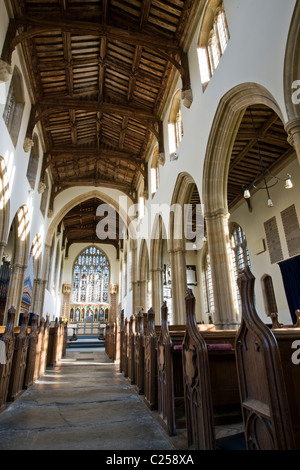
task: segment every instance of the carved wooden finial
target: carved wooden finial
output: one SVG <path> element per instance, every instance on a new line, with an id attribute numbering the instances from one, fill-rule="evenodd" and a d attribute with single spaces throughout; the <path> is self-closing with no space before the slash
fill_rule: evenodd
<path id="1" fill-rule="evenodd" d="M 148 310 L 148 334 L 151 335 L 154 333 L 155 333 L 155 313 L 152 307 Z"/>
<path id="2" fill-rule="evenodd" d="M 295 328 L 300 328 L 300 309 L 297 309 L 295 312 L 296 319 L 296 323 L 294 325 Z"/>

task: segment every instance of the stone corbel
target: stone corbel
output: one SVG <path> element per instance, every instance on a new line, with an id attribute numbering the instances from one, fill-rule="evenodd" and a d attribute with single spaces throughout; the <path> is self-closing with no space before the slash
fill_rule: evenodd
<path id="1" fill-rule="evenodd" d="M 12 74 L 12 66 L 10 65 L 6 62 L 4 60 L 0 59 L 0 83 L 4 83 L 8 81 L 10 78 Z"/>
<path id="2" fill-rule="evenodd" d="M 181 97 L 183 104 L 186 108 L 190 108 L 191 105 L 193 101 L 193 97 L 192 90 L 190 87 L 189 89 L 183 90 L 181 92 Z"/>
<path id="3" fill-rule="evenodd" d="M 33 140 L 28 137 L 26 137 L 24 141 L 23 148 L 26 153 L 29 152 L 34 145 L 34 144 Z"/>
<path id="4" fill-rule="evenodd" d="M 38 193 L 41 194 L 45 191 L 46 187 L 46 184 L 44 182 L 40 181 L 38 187 Z"/>
<path id="5" fill-rule="evenodd" d="M 165 162 L 165 154 L 164 152 L 160 152 L 158 155 L 158 161 L 160 165 L 164 166 Z"/>

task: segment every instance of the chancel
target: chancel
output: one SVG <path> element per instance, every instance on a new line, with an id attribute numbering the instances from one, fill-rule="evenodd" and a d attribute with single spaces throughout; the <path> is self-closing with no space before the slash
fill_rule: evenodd
<path id="1" fill-rule="evenodd" d="M 300 107 L 294 85 L 299 82 L 300 2 L 296 0 L 125 0 L 4 0 L 0 9 L 0 449 L 107 449 L 115 451 L 106 463 L 140 465 L 138 450 L 184 451 L 217 450 L 294 450 L 300 448 L 300 368 L 299 364 L 300 322 Z M 128 460 L 117 453 L 120 449 L 134 451 Z"/>

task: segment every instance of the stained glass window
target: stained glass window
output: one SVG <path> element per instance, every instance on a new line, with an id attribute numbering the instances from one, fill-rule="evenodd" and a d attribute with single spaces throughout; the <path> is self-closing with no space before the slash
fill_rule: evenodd
<path id="1" fill-rule="evenodd" d="M 75 303 L 109 303 L 110 264 L 106 256 L 100 249 L 95 247 L 90 247 L 81 252 L 75 261 L 73 272 L 72 297 L 72 301 Z"/>

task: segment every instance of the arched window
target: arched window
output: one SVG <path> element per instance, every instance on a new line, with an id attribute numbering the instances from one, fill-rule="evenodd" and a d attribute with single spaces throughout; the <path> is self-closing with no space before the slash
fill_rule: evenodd
<path id="1" fill-rule="evenodd" d="M 109 298 L 110 266 L 107 256 L 99 249 L 95 247 L 89 247 L 81 252 L 75 261 L 73 271 L 72 294 L 72 302 L 76 304 L 90 304 L 109 303 Z"/>
<path id="2" fill-rule="evenodd" d="M 206 86 L 216 69 L 229 41 L 229 32 L 224 7 L 223 2 L 211 0 L 208 5 L 204 17 L 198 44 L 198 55 L 202 85 Z"/>
<path id="3" fill-rule="evenodd" d="M 156 148 L 153 154 L 151 165 L 151 192 L 152 196 L 155 194 L 158 189 L 159 185 L 159 169 L 158 152 L 158 148 Z"/>
<path id="4" fill-rule="evenodd" d="M 144 218 L 145 214 L 145 187 L 144 180 L 143 180 L 140 186 L 139 193 L 139 197 L 138 201 L 139 207 L 138 206 L 139 212 L 139 219 L 141 220 Z"/>
<path id="5" fill-rule="evenodd" d="M 24 104 L 23 83 L 22 78 L 19 70 L 15 67 L 13 74 L 8 94 L 3 116 L 4 121 L 7 127 L 12 140 L 14 146 L 16 147 L 18 139 L 24 108 L 25 102 Z"/>
<path id="6" fill-rule="evenodd" d="M 169 117 L 168 127 L 169 145 L 170 157 L 175 159 L 175 154 L 178 147 L 182 139 L 183 135 L 183 127 L 181 111 L 180 90 L 178 90 L 174 96 Z"/>
<path id="7" fill-rule="evenodd" d="M 246 237 L 244 232 L 241 227 L 237 224 L 233 224 L 231 228 L 230 234 L 231 256 L 233 271 L 233 276 L 235 284 L 235 288 L 236 300 L 238 309 L 241 314 L 241 299 L 240 294 L 237 283 L 237 279 L 239 271 L 243 269 L 247 266 L 251 268 L 250 260 L 247 243 Z"/>
<path id="8" fill-rule="evenodd" d="M 34 145 L 31 151 L 27 169 L 27 173 L 26 175 L 31 188 L 34 189 L 35 185 L 38 167 L 39 161 L 39 146 L 38 137 L 35 135 L 33 138 Z"/>

